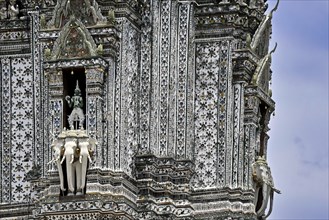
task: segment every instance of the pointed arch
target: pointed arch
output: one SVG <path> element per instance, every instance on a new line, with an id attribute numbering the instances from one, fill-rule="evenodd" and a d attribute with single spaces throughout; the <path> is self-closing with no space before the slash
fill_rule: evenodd
<path id="1" fill-rule="evenodd" d="M 71 17 L 69 22 L 64 26 L 62 31 L 61 31 L 59 36 L 55 42 L 53 51 L 51 56 L 52 60 L 72 58 L 76 58 L 89 57 L 96 56 L 96 45 L 91 35 L 87 29 L 82 22 L 78 20 L 73 17 Z"/>

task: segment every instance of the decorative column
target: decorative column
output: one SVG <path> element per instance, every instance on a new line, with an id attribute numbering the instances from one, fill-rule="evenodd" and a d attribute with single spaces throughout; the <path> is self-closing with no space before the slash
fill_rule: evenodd
<path id="1" fill-rule="evenodd" d="M 188 73 L 191 72 L 192 66 L 193 65 L 189 65 L 188 54 L 190 47 L 192 43 L 192 37 L 186 37 L 192 35 L 191 19 L 193 16 L 193 4 L 188 1 L 178 4 L 178 17 L 177 44 L 178 48 L 177 55 L 177 74 L 176 78 L 177 82 L 176 87 L 177 88 L 176 93 L 176 140 L 175 157 L 179 159 L 184 159 L 190 156 L 188 152 L 191 152 L 191 147 L 192 147 L 189 143 L 188 133 L 192 129 L 188 123 L 188 118 L 192 117 L 188 110 L 189 101 L 192 103 L 193 101 L 188 100 L 189 95 L 188 90 L 190 85 L 188 83 L 189 78 L 191 78 Z"/>
<path id="2" fill-rule="evenodd" d="M 243 120 L 244 116 L 243 113 L 243 109 L 244 83 L 243 81 L 235 81 L 233 84 L 233 95 L 234 99 L 233 114 L 233 150 L 232 165 L 233 163 L 232 170 L 232 188 L 242 187 L 243 178 L 242 176 L 243 172 L 241 172 L 243 169 L 243 160 L 244 162 L 243 154 L 244 150 L 243 141 Z"/>
<path id="3" fill-rule="evenodd" d="M 140 104 L 139 102 L 140 110 L 140 145 L 138 150 L 138 154 L 146 154 L 150 152 L 150 113 L 151 109 L 150 108 L 151 78 L 152 66 L 151 62 L 152 56 L 152 22 L 153 16 L 151 8 L 153 4 L 153 1 L 147 0 L 143 6 L 142 10 L 141 41 L 141 64 L 140 83 L 141 81 L 140 90 Z"/>
<path id="4" fill-rule="evenodd" d="M 33 141 L 34 149 L 33 155 L 35 160 L 38 165 L 43 164 L 42 135 L 41 137 L 42 131 L 42 119 L 41 121 L 42 116 L 41 89 L 40 90 L 41 82 L 41 55 L 40 51 L 39 30 L 40 23 L 39 18 L 39 10 L 29 11 L 28 14 L 31 19 L 30 28 L 30 32 L 31 36 L 30 39 L 32 62 L 33 81 L 34 107 L 33 105 L 34 113 L 34 133 L 36 134 Z M 43 173 L 42 171 L 39 172 Z"/>
<path id="5" fill-rule="evenodd" d="M 61 70 L 59 69 L 49 69 L 44 71 L 45 78 L 46 77 L 47 77 L 49 85 L 49 110 L 48 115 L 49 113 L 49 119 L 50 137 L 49 143 L 50 143 L 55 140 L 55 139 L 61 132 L 63 128 L 63 96 L 64 92 L 63 83 L 63 75 Z M 45 163 L 47 163 L 51 160 L 49 156 L 48 158 L 45 158 Z M 52 164 L 50 170 L 54 171 L 55 167 L 53 163 Z"/>
<path id="6" fill-rule="evenodd" d="M 49 85 L 50 106 L 49 113 L 51 115 L 50 119 L 51 121 L 50 125 L 51 131 L 52 136 L 56 136 L 62 131 L 63 125 L 63 120 L 62 116 L 63 112 L 63 97 L 64 93 L 63 82 L 63 75 L 61 70 L 60 69 L 58 70 L 55 69 L 51 70 L 45 71 L 45 75 L 48 77 Z"/>
<path id="7" fill-rule="evenodd" d="M 257 97 L 253 96 L 246 95 L 244 99 L 245 99 L 245 107 L 244 115 L 245 113 L 244 124 L 244 136 L 245 154 L 244 158 L 245 164 L 247 160 L 248 162 L 247 166 L 244 166 L 243 174 L 247 176 L 244 178 L 244 182 L 243 186 L 248 189 L 253 189 L 252 172 L 251 165 L 256 159 L 256 149 L 258 146 L 258 142 L 257 140 L 259 137 L 258 133 L 257 135 L 259 129 L 258 124 L 259 120 L 260 120 L 258 112 L 258 107 L 260 103 L 260 101 Z"/>
<path id="8" fill-rule="evenodd" d="M 103 105 L 104 107 L 103 93 L 104 73 L 104 69 L 95 67 L 92 67 L 85 70 L 86 76 L 86 129 L 89 137 L 94 138 L 98 141 L 98 144 L 95 151 L 95 162 L 91 164 L 92 169 L 98 167 L 98 168 L 103 167 L 104 158 L 106 158 L 105 152 L 102 151 L 103 137 L 103 124 L 104 110 Z"/>

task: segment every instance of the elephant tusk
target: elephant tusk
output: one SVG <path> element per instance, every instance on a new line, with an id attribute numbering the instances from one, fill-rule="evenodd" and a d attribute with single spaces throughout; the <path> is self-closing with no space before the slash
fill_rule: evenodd
<path id="1" fill-rule="evenodd" d="M 66 157 L 63 157 L 60 163 L 62 164 L 64 162 L 65 158 Z"/>
<path id="2" fill-rule="evenodd" d="M 279 194 L 281 194 L 281 191 L 273 187 L 273 191 Z"/>
<path id="3" fill-rule="evenodd" d="M 74 159 L 74 155 L 71 155 L 71 159 L 70 163 L 73 163 Z"/>
<path id="4" fill-rule="evenodd" d="M 89 162 L 92 163 L 91 157 L 88 155 Z"/>
<path id="5" fill-rule="evenodd" d="M 82 163 L 82 156 L 83 158 L 82 154 L 79 158 L 79 162 Z"/>

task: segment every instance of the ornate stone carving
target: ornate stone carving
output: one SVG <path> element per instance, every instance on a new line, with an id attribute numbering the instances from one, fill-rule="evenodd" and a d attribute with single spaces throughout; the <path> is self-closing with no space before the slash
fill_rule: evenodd
<path id="1" fill-rule="evenodd" d="M 78 129 L 83 129 L 83 125 L 85 118 L 84 114 L 82 109 L 84 104 L 83 101 L 81 94 L 81 91 L 78 84 L 78 80 L 76 83 L 76 87 L 74 91 L 74 95 L 72 97 L 68 96 L 65 97 L 66 101 L 67 101 L 70 108 L 74 107 L 71 113 L 68 118 L 69 124 L 71 130 Z M 80 125 L 78 126 L 77 127 L 77 122 Z"/>
<path id="2" fill-rule="evenodd" d="M 76 57 L 74 58 L 83 57 L 96 56 L 96 50 L 97 48 L 95 42 L 83 23 L 74 17 L 71 17 L 67 24 L 63 27 L 59 37 L 57 39 L 54 44 L 54 47 L 52 52 L 52 56 L 51 56 L 53 60 L 67 58 L 71 58 Z"/>
<path id="3" fill-rule="evenodd" d="M 120 80 L 121 88 L 120 92 L 121 98 L 120 124 L 118 125 L 119 129 L 121 126 L 120 135 L 120 146 L 117 148 L 120 152 L 120 169 L 127 172 L 131 176 L 131 168 L 133 164 L 133 156 L 137 150 L 137 140 L 136 142 L 137 134 L 138 118 L 137 114 L 138 102 L 138 70 L 139 60 L 138 51 L 140 42 L 139 35 L 137 31 L 136 27 L 133 26 L 131 22 L 126 19 L 122 21 L 123 41 L 122 45 L 122 50 L 127 52 L 122 54 L 121 61 L 123 65 L 121 72 Z"/>
<path id="4" fill-rule="evenodd" d="M 178 14 L 178 24 L 179 22 L 178 31 L 178 59 L 177 88 L 177 121 L 177 129 L 176 134 L 177 138 L 176 143 L 176 158 L 186 158 L 186 130 L 187 124 L 186 120 L 187 116 L 186 108 L 187 98 L 187 93 L 188 65 L 188 55 L 189 43 L 188 32 L 190 17 L 190 4 L 187 3 L 179 5 Z"/>
<path id="5" fill-rule="evenodd" d="M 28 13 L 31 19 L 22 21 L 16 20 L 0 20 L 0 113 L 0 146 L 0 216 L 15 218 L 29 213 L 29 217 L 51 219 L 71 219 L 75 218 L 108 219 L 116 218 L 129 219 L 255 219 L 264 215 L 265 201 L 254 194 L 262 188 L 261 180 L 253 177 L 253 163 L 258 155 L 266 156 L 268 123 L 274 108 L 268 84 L 270 80 L 270 55 L 268 51 L 268 42 L 271 31 L 270 15 L 264 16 L 265 4 L 261 1 L 221 1 L 215 4 L 209 2 L 173 1 L 154 0 L 121 2 L 107 1 L 97 1 L 59 0 L 54 9 L 51 1 L 44 2 L 38 11 L 31 10 L 37 3 L 33 0 L 28 0 Z M 72 91 L 66 85 L 71 69 L 80 73 L 79 84 L 83 85 L 84 106 L 77 104 L 76 109 L 80 109 L 79 117 L 69 119 L 72 130 L 63 130 L 66 124 L 67 110 L 65 96 Z M 73 126 L 75 119 L 82 125 L 82 113 L 85 118 L 85 131 Z M 108 15 L 108 22 L 102 15 L 101 10 Z M 34 178 L 28 178 L 31 173 L 39 174 Z M 70 102 L 81 99 L 69 97 Z"/>
<path id="6" fill-rule="evenodd" d="M 85 184 L 87 169 L 88 162 L 92 163 L 91 156 L 95 150 L 96 143 L 95 139 L 89 139 L 85 131 L 81 130 L 69 130 L 67 131 L 62 131 L 58 138 L 54 140 L 53 146 L 54 154 L 54 161 L 56 162 L 59 173 L 60 181 L 60 188 L 64 193 L 67 189 L 63 188 L 66 183 L 68 186 L 68 196 L 75 194 L 78 195 L 84 194 Z M 64 182 L 63 169 L 61 164 L 66 160 L 66 177 L 67 183 Z"/>
<path id="7" fill-rule="evenodd" d="M 253 37 L 251 42 L 250 47 L 252 50 L 257 52 L 259 56 L 263 57 L 267 53 L 268 49 L 270 35 L 271 27 L 271 21 L 273 14 L 277 9 L 279 4 L 279 0 L 277 0 L 277 2 L 275 6 L 270 12 L 269 14 L 265 16 L 260 24 L 257 29 Z"/>
<path id="8" fill-rule="evenodd" d="M 270 65 L 271 63 L 271 54 L 275 52 L 277 45 L 277 43 L 274 48 L 265 56 L 258 62 L 258 65 L 256 70 L 253 76 L 252 80 L 252 84 L 257 86 L 270 96 L 271 96 L 271 91 L 269 85 L 270 87 L 271 75 Z"/>
<path id="9" fill-rule="evenodd" d="M 61 161 L 63 157 L 65 149 L 64 146 L 64 140 L 65 136 L 62 135 L 64 134 L 60 134 L 58 139 L 53 141 L 51 147 L 53 151 L 53 158 L 48 164 L 55 162 L 57 166 L 58 174 L 59 172 L 60 184 L 60 188 L 62 191 L 66 191 L 66 189 L 64 187 L 64 179 L 63 170 L 61 165 Z"/>
<path id="10" fill-rule="evenodd" d="M 257 213 L 257 217 L 261 219 L 265 219 L 271 214 L 273 205 L 273 200 L 274 192 L 276 192 L 280 194 L 280 191 L 274 188 L 273 178 L 272 177 L 270 169 L 264 157 L 258 157 L 255 163 L 254 162 L 252 166 L 253 174 L 253 179 L 255 182 L 256 187 L 255 188 L 255 203 L 254 203 L 256 208 L 255 211 Z M 265 213 L 268 202 L 269 198 L 270 200 L 270 205 L 268 213 L 266 215 Z"/>
<path id="11" fill-rule="evenodd" d="M 11 199 L 11 192 L 10 188 L 11 184 L 11 177 L 10 179 L 11 171 L 10 167 L 11 163 L 11 122 L 12 118 L 11 109 L 11 101 L 12 93 L 11 86 L 12 82 L 11 71 L 11 58 L 5 58 L 1 60 L 1 75 L 0 73 L 1 81 L 1 116 L 2 122 L 1 129 L 2 133 L 1 138 L 1 142 L 2 152 L 1 157 L 2 161 L 1 172 L 0 179 L 1 177 L 1 201 L 3 202 L 10 203 Z"/>
<path id="12" fill-rule="evenodd" d="M 151 14 L 152 1 L 145 1 L 145 6 L 142 11 L 141 44 L 141 82 L 140 89 L 141 93 L 140 98 L 140 145 L 137 153 L 148 153 L 150 150 L 150 118 L 150 102 L 149 104 L 151 90 L 150 86 L 151 78 L 151 52 L 152 44 L 151 46 L 152 40 L 152 12 Z"/>
<path id="13" fill-rule="evenodd" d="M 171 9 L 171 1 L 161 1 L 160 9 L 161 19 L 161 23 L 160 38 L 159 42 L 161 46 L 159 54 L 160 54 L 159 61 L 160 62 L 159 69 L 160 69 L 159 74 L 160 78 L 159 79 L 160 83 L 159 84 L 159 99 L 160 101 L 158 110 L 159 114 L 158 137 L 159 155 L 166 155 L 168 154 L 167 150 L 168 146 L 168 110 L 169 112 L 168 106 L 169 106 L 167 98 L 169 95 L 169 81 L 170 51 L 170 23 L 171 17 L 170 19 Z"/>
<path id="14" fill-rule="evenodd" d="M 98 4 L 96 1 L 86 0 L 82 2 L 77 0 L 58 0 L 54 10 L 54 13 L 52 19 L 49 24 L 50 27 L 55 26 L 53 27 L 59 28 L 64 26 L 65 24 L 69 19 L 71 15 L 73 15 L 87 25 L 95 25 L 98 23 L 104 23 L 106 22 L 106 18 L 102 16 L 102 14 Z"/>

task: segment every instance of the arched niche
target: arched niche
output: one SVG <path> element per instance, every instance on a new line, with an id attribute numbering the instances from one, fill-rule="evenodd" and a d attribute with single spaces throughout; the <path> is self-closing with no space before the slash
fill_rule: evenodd
<path id="1" fill-rule="evenodd" d="M 53 116 L 51 128 L 54 135 L 57 135 L 65 128 L 69 129 L 67 118 L 71 111 L 72 111 L 67 104 L 65 98 L 67 96 L 72 96 L 76 87 L 77 80 L 80 88 L 84 103 L 83 110 L 86 117 L 84 125 L 84 128 L 88 130 L 88 119 L 91 117 L 99 117 L 97 116 L 88 114 L 88 109 L 91 109 L 88 105 L 91 99 L 100 99 L 103 92 L 103 83 L 105 79 L 108 68 L 108 62 L 104 59 L 100 57 L 93 57 L 95 58 L 68 60 L 49 61 L 44 63 L 44 71 L 49 83 L 49 97 L 50 103 L 49 108 L 49 112 L 52 112 Z"/>

